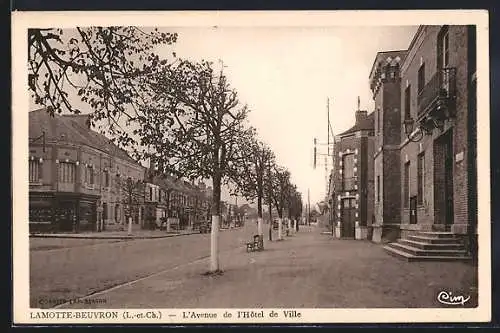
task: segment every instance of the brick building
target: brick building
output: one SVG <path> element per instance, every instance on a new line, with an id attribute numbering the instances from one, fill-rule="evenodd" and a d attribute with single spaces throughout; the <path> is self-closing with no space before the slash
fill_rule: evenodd
<path id="1" fill-rule="evenodd" d="M 374 147 L 375 151 L 373 156 L 375 189 L 374 194 L 374 208 L 373 241 L 379 242 L 390 234 L 397 235 L 401 221 L 400 178 L 400 167 L 401 119 L 401 96 L 400 92 L 401 82 L 401 67 L 406 55 L 406 51 L 397 51 L 379 52 L 376 57 L 370 75 L 370 86 L 373 96 L 375 106 L 374 117 L 375 128 Z"/>
<path id="2" fill-rule="evenodd" d="M 365 239 L 369 237 L 368 230 L 372 223 L 373 207 L 373 170 L 374 112 L 368 115 L 367 111 L 359 110 L 359 105 L 355 115 L 355 125 L 346 131 L 335 137 L 334 144 L 334 167 L 333 186 L 334 190 L 330 191 L 331 196 L 333 192 L 333 205 L 332 213 L 336 220 L 335 231 L 336 237 L 345 238 Z"/>
<path id="3" fill-rule="evenodd" d="M 400 162 L 401 182 L 401 228 L 403 236 L 412 230 L 448 230 L 457 235 L 465 235 L 473 230 L 476 224 L 476 139 L 475 130 L 476 98 L 475 77 L 476 67 L 475 50 L 476 44 L 475 27 L 461 26 L 420 26 L 410 45 L 401 72 L 401 117 L 403 121 L 401 128 Z"/>
<path id="4" fill-rule="evenodd" d="M 390 246 L 394 249 L 415 255 L 423 251 L 414 247 L 422 245 L 429 233 L 449 232 L 458 239 L 462 238 L 461 244 L 475 243 L 477 216 L 476 127 L 476 43 L 475 26 L 420 26 L 409 46 L 408 50 L 383 52 L 377 54 L 370 76 L 370 85 L 375 103 L 375 153 L 374 158 L 375 180 L 375 212 L 374 241 L 402 239 Z M 428 232 L 427 236 L 422 236 L 421 232 Z M 474 246 L 466 248 L 473 250 Z"/>
<path id="5" fill-rule="evenodd" d="M 90 129 L 85 115 L 61 115 L 50 116 L 44 109 L 29 112 L 29 222 L 31 231 L 67 231 L 100 230 L 123 226 L 126 222 L 126 214 L 132 214 L 135 225 L 141 225 L 140 201 L 134 200 L 134 205 L 128 210 L 127 201 L 126 180 L 130 179 L 132 184 L 138 184 L 133 190 L 134 194 L 141 191 L 140 187 L 144 174 L 144 168 L 104 136 Z"/>
<path id="6" fill-rule="evenodd" d="M 177 179 L 169 175 L 159 176 L 149 169 L 146 171 L 145 214 L 148 228 L 153 228 L 160 227 L 165 218 L 170 218 L 169 225 L 173 228 L 178 229 L 195 228 L 200 222 L 205 221 L 209 218 L 210 198 L 209 192 L 211 188 L 206 186 L 202 181 L 197 184 L 191 183 L 181 179 Z"/>

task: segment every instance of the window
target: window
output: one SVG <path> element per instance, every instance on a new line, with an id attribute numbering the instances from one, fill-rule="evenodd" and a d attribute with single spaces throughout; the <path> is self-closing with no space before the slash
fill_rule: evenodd
<path id="1" fill-rule="evenodd" d="M 74 183 L 75 181 L 75 170 L 76 168 L 74 163 L 70 162 L 60 162 L 59 165 L 59 181 L 62 183 Z"/>
<path id="2" fill-rule="evenodd" d="M 437 61 L 439 69 L 448 67 L 449 65 L 449 39 L 448 26 L 444 26 L 441 30 L 438 35 L 438 39 L 437 43 L 438 49 L 437 55 L 438 53 L 438 61 Z"/>
<path id="3" fill-rule="evenodd" d="M 94 184 L 94 172 L 93 167 L 89 166 L 86 166 L 85 169 L 85 183 L 90 184 L 88 185 Z"/>
<path id="4" fill-rule="evenodd" d="M 159 192 L 158 201 L 161 202 L 162 202 L 162 192 L 163 192 L 160 188 Z"/>
<path id="5" fill-rule="evenodd" d="M 152 187 L 148 188 L 150 189 L 150 201 L 153 201 L 153 188 Z"/>
<path id="6" fill-rule="evenodd" d="M 105 187 L 109 187 L 110 186 L 109 181 L 110 180 L 109 175 L 109 171 L 105 171 L 104 174 L 104 185 Z"/>
<path id="7" fill-rule="evenodd" d="M 423 200 L 425 184 L 425 157 L 424 153 L 422 153 L 418 155 L 417 166 L 417 184 L 418 188 L 417 193 L 417 204 L 419 205 L 423 205 Z"/>
<path id="8" fill-rule="evenodd" d="M 39 160 L 30 160 L 29 163 L 29 182 L 32 183 L 36 183 L 40 181 L 41 175 L 41 164 Z"/>
<path id="9" fill-rule="evenodd" d="M 420 94 L 423 89 L 425 85 L 425 63 L 423 63 L 420 67 L 418 71 L 418 94 Z"/>
<path id="10" fill-rule="evenodd" d="M 380 200 L 380 176 L 377 176 L 377 178 L 376 182 L 377 182 L 376 201 L 379 202 Z"/>
<path id="11" fill-rule="evenodd" d="M 379 134 L 380 132 L 380 118 L 381 116 L 380 112 L 380 108 L 377 108 L 376 117 L 376 126 L 375 130 L 376 134 Z"/>
<path id="12" fill-rule="evenodd" d="M 404 207 L 407 208 L 409 207 L 410 193 L 410 162 L 406 162 L 404 168 Z"/>
<path id="13" fill-rule="evenodd" d="M 354 181 L 355 183 L 354 174 L 354 154 L 345 154 L 347 155 L 343 155 L 342 160 L 343 161 L 342 168 L 342 179 L 343 189 L 346 190 L 350 190 L 354 189 Z"/>
<path id="14" fill-rule="evenodd" d="M 103 214 L 102 216 L 103 220 L 107 220 L 108 218 L 108 207 L 107 203 L 103 203 Z"/>
<path id="15" fill-rule="evenodd" d="M 405 90 L 405 119 L 409 119 L 411 116 L 410 110 L 411 102 L 411 85 L 409 85 Z"/>

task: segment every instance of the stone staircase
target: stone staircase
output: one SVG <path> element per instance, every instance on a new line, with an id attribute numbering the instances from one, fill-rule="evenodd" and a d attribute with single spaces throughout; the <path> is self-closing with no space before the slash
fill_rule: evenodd
<path id="1" fill-rule="evenodd" d="M 417 231 L 416 233 L 400 239 L 394 242 L 388 244 L 383 248 L 390 254 L 408 261 L 468 261 L 471 259 L 461 241 L 453 233 L 446 231 Z"/>

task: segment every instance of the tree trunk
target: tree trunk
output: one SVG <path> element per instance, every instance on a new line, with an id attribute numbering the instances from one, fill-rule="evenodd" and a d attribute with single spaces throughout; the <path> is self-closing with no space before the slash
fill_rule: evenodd
<path id="1" fill-rule="evenodd" d="M 215 272 L 219 271 L 219 259 L 218 238 L 219 234 L 220 214 L 220 208 L 221 186 L 221 176 L 219 172 L 215 172 L 215 173 L 212 179 L 213 181 L 212 209 L 212 216 L 211 237 L 210 268 L 210 272 Z"/>
<path id="2" fill-rule="evenodd" d="M 272 211 L 272 203 L 270 199 L 269 204 L 269 241 L 272 241 L 272 232 L 273 228 Z"/>
<path id="3" fill-rule="evenodd" d="M 258 208 L 258 234 L 259 236 L 263 236 L 263 223 L 262 204 L 262 196 L 258 196 L 257 205 L 258 205 L 257 210 Z"/>
<path id="4" fill-rule="evenodd" d="M 278 240 L 282 240 L 282 217 L 279 217 L 278 220 Z"/>

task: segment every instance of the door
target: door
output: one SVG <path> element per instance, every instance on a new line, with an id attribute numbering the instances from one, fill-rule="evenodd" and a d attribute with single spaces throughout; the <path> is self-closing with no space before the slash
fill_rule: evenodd
<path id="1" fill-rule="evenodd" d="M 414 196 L 410 198 L 410 208 L 409 212 L 410 216 L 410 224 L 417 224 L 417 196 Z"/>
<path id="2" fill-rule="evenodd" d="M 445 136 L 444 140 L 443 140 L 445 156 L 445 201 L 446 205 L 445 212 L 446 212 L 445 223 L 447 225 L 453 224 L 454 216 L 454 207 L 453 203 L 454 199 L 453 194 L 453 173 L 454 159 L 452 147 L 452 140 L 451 129 Z"/>
<path id="3" fill-rule="evenodd" d="M 56 218 L 58 221 L 60 231 L 73 231 L 76 220 L 76 215 L 75 202 L 60 202 L 56 211 Z"/>
<path id="4" fill-rule="evenodd" d="M 355 238 L 355 223 L 356 203 L 354 198 L 348 198 L 342 200 L 341 209 L 341 220 L 342 226 L 341 231 L 342 235 L 340 236 L 347 238 Z"/>
<path id="5" fill-rule="evenodd" d="M 434 224 L 448 226 L 454 223 L 454 213 L 453 209 L 454 205 L 453 186 L 453 177 L 454 159 L 452 145 L 452 131 L 451 129 L 435 140 L 434 145 L 434 213 Z"/>

